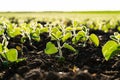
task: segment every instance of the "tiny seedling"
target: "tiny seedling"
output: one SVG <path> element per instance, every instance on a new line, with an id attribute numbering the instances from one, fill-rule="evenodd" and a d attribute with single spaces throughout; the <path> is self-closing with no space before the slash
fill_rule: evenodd
<path id="1" fill-rule="evenodd" d="M 21 25 L 21 34 L 22 36 L 21 41 L 23 44 L 26 40 L 27 37 L 29 40 L 30 45 L 32 45 L 32 39 L 36 41 L 40 41 L 40 28 L 38 28 L 34 26 L 34 27 L 30 24 L 26 25 L 28 24 L 25 24 Z"/>
<path id="2" fill-rule="evenodd" d="M 25 58 L 19 59 L 18 58 L 18 54 L 17 50 L 13 48 L 14 49 L 9 49 L 7 48 L 8 42 L 6 37 L 4 33 L 3 36 L 2 35 L 3 39 L 2 43 L 0 43 L 0 54 L 3 58 L 7 60 L 8 64 L 10 61 L 10 63 L 15 62 L 19 62 L 25 60 Z M 3 61 L 2 57 L 1 60 L 3 63 L 7 61 Z"/>
<path id="3" fill-rule="evenodd" d="M 110 37 L 112 40 L 107 41 L 102 48 L 102 51 L 103 55 L 107 61 L 113 57 L 114 56 L 120 53 L 120 34 L 117 32 L 115 32 L 113 36 L 112 34 Z"/>
<path id="4" fill-rule="evenodd" d="M 59 58 L 64 58 L 63 55 L 62 48 L 65 48 L 70 50 L 74 52 L 76 52 L 76 49 L 75 49 L 70 45 L 66 43 L 65 43 L 61 46 L 59 41 L 57 41 L 57 45 L 58 45 L 56 48 L 55 44 L 51 43 L 53 42 L 48 42 L 46 45 L 46 47 L 44 51 L 45 51 L 45 53 L 49 55 L 54 54 L 58 52 L 59 54 Z"/>
<path id="5" fill-rule="evenodd" d="M 93 33 L 89 35 L 89 29 L 84 26 L 83 26 L 82 30 L 77 33 L 73 38 L 72 40 L 73 44 L 78 44 L 76 43 L 81 42 L 80 45 L 83 45 L 81 46 L 85 47 L 88 40 L 90 40 L 95 46 L 99 46 L 99 40 L 97 36 L 98 35 L 93 34 Z"/>
<path id="6" fill-rule="evenodd" d="M 9 36 L 13 38 L 14 37 L 21 34 L 21 30 L 20 27 L 16 27 L 16 25 L 8 24 L 7 27 L 7 31 L 6 31 Z"/>
<path id="7" fill-rule="evenodd" d="M 98 37 L 94 34 L 92 34 L 94 33 L 90 34 L 89 38 L 92 43 L 96 46 L 99 46 L 99 41 Z"/>
<path id="8" fill-rule="evenodd" d="M 75 52 L 76 51 L 72 46 L 67 43 L 63 42 L 65 43 L 62 45 L 61 44 L 61 40 L 64 41 L 66 41 L 68 39 L 69 35 L 69 34 L 66 33 L 65 35 L 67 35 L 63 37 L 62 32 L 60 31 L 58 31 L 55 33 L 50 34 L 52 35 L 52 40 L 56 40 L 57 44 L 57 47 L 55 46 L 56 45 L 51 42 L 48 42 L 46 45 L 46 46 L 45 50 L 44 50 L 46 54 L 54 54 L 58 52 L 59 53 L 59 57 L 62 58 L 63 58 L 62 48 L 66 48 L 70 50 Z"/>
<path id="9" fill-rule="evenodd" d="M 16 49 L 7 49 L 9 50 L 5 53 L 1 53 L 2 57 L 6 59 L 7 61 L 12 62 L 19 62 L 25 60 L 25 58 L 18 59 L 18 53 Z"/>

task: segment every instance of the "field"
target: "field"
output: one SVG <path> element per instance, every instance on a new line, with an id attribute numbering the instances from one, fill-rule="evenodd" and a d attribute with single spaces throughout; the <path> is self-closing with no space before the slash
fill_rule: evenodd
<path id="1" fill-rule="evenodd" d="M 102 11 L 98 12 L 100 11 L 96 12 L 94 11 L 92 12 L 13 12 L 15 13 L 9 12 L 2 12 L 1 11 L 0 16 L 3 16 L 12 17 L 12 16 L 25 18 L 26 17 L 30 17 L 45 18 L 51 18 L 49 19 L 54 18 L 63 18 L 76 19 L 74 20 L 78 19 L 76 20 L 82 20 L 90 18 L 91 19 L 110 19 L 114 18 L 115 19 L 119 19 L 120 17 L 120 12 L 119 11 L 113 12 L 115 11 L 111 12 L 113 11 L 108 11 L 104 12 L 106 11 Z"/>
<path id="2" fill-rule="evenodd" d="M 97 12 L 93 11 L 95 12 L 12 12 L 14 13 L 8 12 L 1 12 L 0 15 L 0 80 L 120 80 L 120 54 L 119 56 L 120 50 L 120 11 L 105 11 Z"/>

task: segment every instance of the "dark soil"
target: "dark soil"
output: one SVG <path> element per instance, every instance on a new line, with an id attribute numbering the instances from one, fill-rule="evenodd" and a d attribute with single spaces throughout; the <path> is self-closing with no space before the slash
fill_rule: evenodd
<path id="1" fill-rule="evenodd" d="M 94 33 L 99 36 L 100 42 L 100 46 L 98 47 L 96 47 L 90 43 L 89 44 L 88 42 L 86 47 L 76 47 L 78 50 L 78 54 L 74 54 L 68 50 L 64 49 L 63 50 L 65 61 L 62 62 L 58 60 L 59 59 L 55 56 L 58 54 L 52 55 L 47 55 L 45 54 L 43 49 L 45 48 L 46 43 L 50 40 L 49 37 L 46 36 L 49 34 L 45 33 L 41 35 L 42 39 L 40 42 L 37 42 L 33 41 L 33 45 L 31 45 L 28 43 L 21 44 L 19 40 L 20 40 L 20 36 L 18 36 L 15 38 L 10 40 L 8 48 L 16 48 L 16 46 L 22 47 L 21 48 L 24 54 L 21 54 L 21 50 L 19 50 L 19 57 L 23 57 L 27 59 L 26 60 L 18 63 L 11 63 L 9 67 L 4 65 L 2 64 L 4 63 L 0 63 L 0 80 L 120 80 L 120 61 L 119 56 L 115 56 L 115 57 L 108 61 L 105 61 L 105 60 L 102 55 L 101 49 L 104 43 L 108 40 L 109 40 L 109 35 L 113 34 L 111 33 L 113 32 L 107 33 L 105 33 L 101 31 L 97 31 L 91 30 L 90 33 Z"/>

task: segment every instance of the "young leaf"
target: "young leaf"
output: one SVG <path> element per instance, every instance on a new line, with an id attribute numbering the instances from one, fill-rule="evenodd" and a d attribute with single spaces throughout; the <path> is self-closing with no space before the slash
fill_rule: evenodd
<path id="1" fill-rule="evenodd" d="M 21 34 L 21 30 L 20 32 L 21 29 L 17 27 L 18 28 L 11 28 L 13 29 L 8 28 L 7 32 L 10 37 L 14 37 Z"/>
<path id="2" fill-rule="evenodd" d="M 55 33 L 60 30 L 56 27 L 53 27 L 52 29 L 52 33 Z"/>
<path id="3" fill-rule="evenodd" d="M 48 29 L 49 28 L 45 27 L 40 29 L 40 33 L 48 32 Z"/>
<path id="4" fill-rule="evenodd" d="M 2 56 L 6 59 L 11 62 L 17 61 L 18 57 L 18 53 L 16 49 L 9 49 L 9 51 L 5 53 L 2 54 Z"/>
<path id="5" fill-rule="evenodd" d="M 0 52 L 1 54 L 3 50 L 2 45 L 0 42 Z"/>
<path id="6" fill-rule="evenodd" d="M 119 50 L 120 52 L 119 46 L 116 42 L 111 40 L 112 41 L 108 41 L 103 47 L 102 50 L 103 56 L 104 56 L 106 60 L 108 60 L 113 56 L 118 53 Z"/>
<path id="7" fill-rule="evenodd" d="M 76 36 L 76 40 L 82 42 L 86 41 L 87 39 L 87 34 L 86 36 L 84 31 L 79 31 Z"/>
<path id="8" fill-rule="evenodd" d="M 46 45 L 46 46 L 45 50 L 44 50 L 46 54 L 54 54 L 58 52 L 58 50 L 52 42 L 48 42 Z"/>
<path id="9" fill-rule="evenodd" d="M 4 32 L 4 29 L 2 28 L 0 28 L 0 34 L 1 36 Z M 1 27 L 1 26 L 0 25 L 0 27 Z"/>
<path id="10" fill-rule="evenodd" d="M 78 42 L 83 42 L 87 40 L 87 38 L 84 31 L 79 31 L 76 36 L 72 38 L 73 45 L 74 44 L 76 44 Z"/>
<path id="11" fill-rule="evenodd" d="M 94 34 L 91 34 L 90 36 L 90 40 L 97 46 L 99 46 L 99 41 L 98 37 Z"/>
<path id="12" fill-rule="evenodd" d="M 73 28 L 72 27 L 68 27 L 64 30 L 68 31 L 72 31 Z"/>
<path id="13" fill-rule="evenodd" d="M 120 39 L 120 34 L 118 33 L 119 34 L 115 36 L 116 38 Z"/>
<path id="14" fill-rule="evenodd" d="M 26 58 L 20 58 L 19 60 L 18 58 L 16 62 L 18 63 L 22 61 L 26 60 Z"/>
<path id="15" fill-rule="evenodd" d="M 61 31 L 57 31 L 55 35 L 57 38 L 58 39 L 62 37 L 62 32 Z"/>
<path id="16" fill-rule="evenodd" d="M 66 33 L 65 36 L 62 37 L 62 41 L 65 42 L 68 38 L 72 37 L 72 33 L 68 32 L 70 33 Z"/>
<path id="17" fill-rule="evenodd" d="M 110 38 L 115 41 L 117 41 L 117 38 L 113 35 L 111 35 Z"/>
<path id="18" fill-rule="evenodd" d="M 21 43 L 27 42 L 26 41 L 26 37 L 22 37 L 20 41 L 21 41 Z"/>
<path id="19" fill-rule="evenodd" d="M 32 39 L 36 41 L 40 41 L 40 37 L 39 34 L 35 33 L 32 33 L 30 34 Z"/>
<path id="20" fill-rule="evenodd" d="M 78 23 L 77 21 L 73 21 L 73 26 L 76 27 L 77 27 Z"/>
<path id="21" fill-rule="evenodd" d="M 76 51 L 72 46 L 66 43 L 64 43 L 63 47 L 68 49 L 74 52 Z"/>
<path id="22" fill-rule="evenodd" d="M 61 38 L 62 38 L 62 33 L 59 29 L 59 31 L 53 33 L 52 31 L 51 36 L 52 34 L 52 40 L 57 40 Z"/>

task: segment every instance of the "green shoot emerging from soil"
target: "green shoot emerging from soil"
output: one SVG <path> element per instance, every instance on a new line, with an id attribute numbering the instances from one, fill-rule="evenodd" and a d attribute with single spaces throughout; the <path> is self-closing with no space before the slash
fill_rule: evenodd
<path id="1" fill-rule="evenodd" d="M 18 58 L 18 53 L 16 49 L 12 48 L 13 49 L 9 49 L 7 48 L 8 44 L 8 41 L 6 40 L 8 40 L 6 35 L 3 33 L 3 37 L 2 35 L 3 39 L 2 43 L 0 43 L 0 50 L 1 60 L 3 63 L 6 62 L 7 59 L 7 63 L 11 62 L 9 63 L 18 62 L 25 60 L 25 58 L 19 59 Z M 5 60 L 5 61 L 1 58 L 3 57 Z"/>
<path id="2" fill-rule="evenodd" d="M 65 48 L 70 50 L 76 53 L 76 49 L 73 47 L 68 43 L 67 42 L 68 39 L 71 39 L 68 41 L 71 41 L 71 44 L 77 45 L 78 41 L 83 47 L 85 47 L 88 40 L 89 40 L 95 44 L 95 46 L 99 46 L 99 41 L 98 37 L 94 34 L 89 35 L 89 29 L 84 26 L 80 27 L 79 27 L 77 22 L 75 21 L 72 27 L 65 27 L 64 25 L 60 25 L 55 27 L 51 27 L 49 30 L 49 36 L 51 37 L 51 41 L 55 41 L 57 43 L 55 44 L 51 42 L 48 42 L 46 45 L 46 49 L 44 50 L 46 54 L 54 54 L 58 52 L 59 53 L 59 57 L 62 58 L 63 58 L 63 55 L 62 48 Z"/>
<path id="3" fill-rule="evenodd" d="M 103 47 L 102 50 L 103 55 L 105 58 L 107 60 L 112 59 L 110 58 L 118 54 L 119 52 L 120 54 L 120 34 L 118 32 L 114 32 L 114 35 L 112 35 L 109 37 L 113 40 L 110 40 L 107 42 L 106 43 Z"/>

